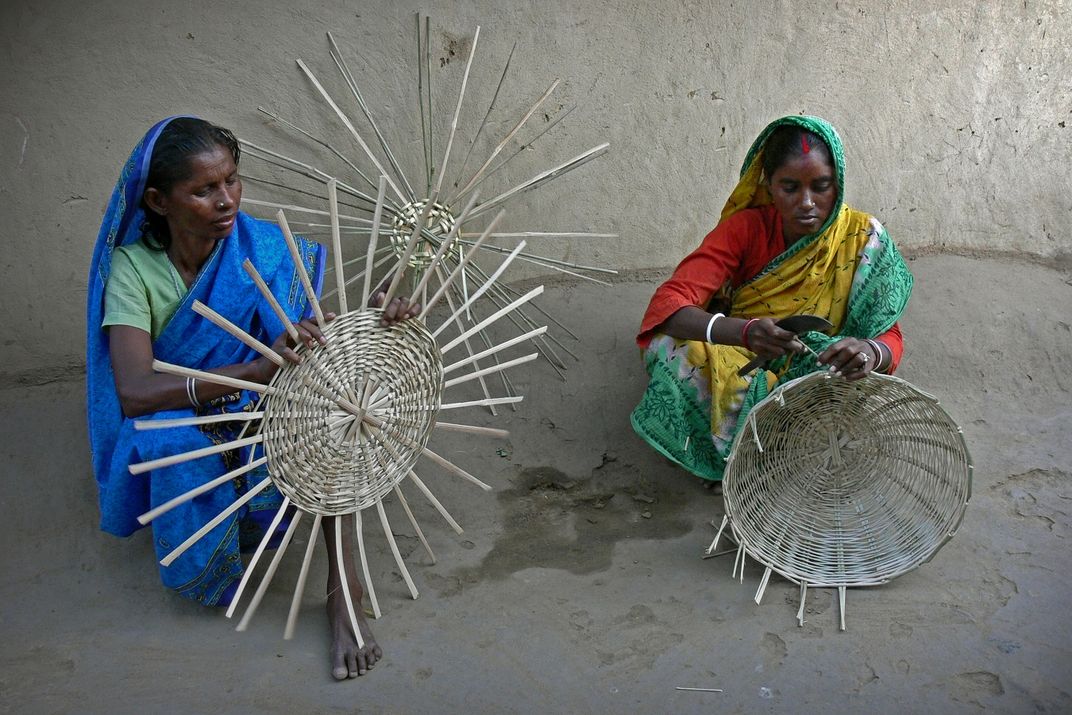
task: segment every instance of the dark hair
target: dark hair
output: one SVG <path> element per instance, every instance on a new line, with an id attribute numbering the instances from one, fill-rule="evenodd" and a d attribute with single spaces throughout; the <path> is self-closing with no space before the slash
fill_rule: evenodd
<path id="1" fill-rule="evenodd" d="M 221 148 L 230 152 L 237 167 L 240 156 L 239 142 L 231 131 L 198 118 L 181 117 L 173 120 L 165 127 L 155 142 L 146 182 L 146 189 L 154 188 L 163 193 L 168 193 L 175 184 L 190 177 L 190 157 Z M 146 205 L 143 194 L 139 202 L 146 216 L 141 228 L 143 236 L 150 247 L 165 251 L 171 239 L 166 219 Z"/>
<path id="2" fill-rule="evenodd" d="M 768 181 L 779 168 L 792 158 L 804 155 L 803 140 L 806 140 L 810 151 L 820 151 L 828 164 L 833 168 L 833 162 L 829 148 L 823 139 L 814 133 L 794 125 L 785 125 L 774 130 L 765 142 L 763 156 L 763 172 Z"/>

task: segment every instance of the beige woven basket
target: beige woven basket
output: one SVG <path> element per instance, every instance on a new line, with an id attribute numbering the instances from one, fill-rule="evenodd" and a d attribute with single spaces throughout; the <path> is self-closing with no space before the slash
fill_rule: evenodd
<path id="1" fill-rule="evenodd" d="M 841 617 L 844 629 L 844 588 L 882 584 L 928 561 L 957 530 L 970 497 L 972 466 L 962 432 L 934 398 L 895 376 L 873 375 L 853 383 L 821 371 L 784 384 L 755 406 L 736 437 L 726 467 L 724 485 L 726 513 L 723 530 L 728 523 L 739 548 L 733 574 L 743 570 L 746 554 L 767 567 L 755 600 L 759 602 L 772 570 L 801 586 L 800 622 L 808 586 L 837 587 L 842 602 Z"/>
<path id="2" fill-rule="evenodd" d="M 413 467 L 427 443 L 439 409 L 443 382 L 440 348 L 420 320 L 411 319 L 387 328 L 379 327 L 382 310 L 348 312 L 327 325 L 325 332 L 328 342 L 309 351 L 299 351 L 304 358 L 300 365 L 288 363 L 278 370 L 269 386 L 287 391 L 268 399 L 262 427 L 270 474 L 279 491 L 307 512 L 331 516 L 346 514 L 372 506 L 395 487 Z M 372 438 L 365 425 L 324 397 L 333 393 L 345 393 L 350 401 L 381 422 L 383 439 Z"/>

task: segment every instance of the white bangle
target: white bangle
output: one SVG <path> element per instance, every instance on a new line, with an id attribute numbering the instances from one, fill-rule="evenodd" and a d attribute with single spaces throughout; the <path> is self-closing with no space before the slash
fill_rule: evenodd
<path id="1" fill-rule="evenodd" d="M 876 363 L 873 369 L 873 371 L 881 373 L 885 367 L 889 365 L 884 366 L 883 362 L 885 358 L 885 354 L 881 347 L 882 344 L 878 341 L 873 339 L 864 339 L 872 348 L 876 354 Z"/>
<path id="2" fill-rule="evenodd" d="M 723 313 L 715 313 L 709 321 L 707 325 L 705 334 L 707 343 L 712 343 L 712 337 L 711 333 L 712 327 L 716 320 L 725 317 Z"/>
<path id="3" fill-rule="evenodd" d="M 196 378 L 188 377 L 186 383 L 187 396 L 192 406 L 196 408 L 201 407 L 201 404 L 198 400 L 196 394 Z"/>

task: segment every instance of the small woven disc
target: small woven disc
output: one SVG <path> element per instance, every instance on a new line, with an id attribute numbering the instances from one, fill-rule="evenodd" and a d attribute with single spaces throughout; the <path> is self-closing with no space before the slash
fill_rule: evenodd
<path id="1" fill-rule="evenodd" d="M 441 404 L 442 368 L 440 349 L 420 320 L 410 319 L 386 328 L 379 326 L 382 310 L 348 312 L 327 325 L 325 332 L 328 344 L 297 352 L 304 357 L 300 365 L 289 364 L 279 369 L 269 385 L 286 393 L 269 394 L 262 426 L 269 473 L 280 492 L 305 511 L 333 517 L 372 506 L 408 474 L 427 442 Z M 335 402 L 339 394 L 383 425 L 380 429 L 369 427 Z"/>
<path id="2" fill-rule="evenodd" d="M 737 436 L 727 464 L 724 487 L 726 511 L 735 534 L 752 557 L 795 582 L 818 586 L 861 586 L 881 584 L 926 562 L 956 532 L 970 495 L 972 464 L 960 430 L 935 399 L 896 377 L 873 375 L 853 383 L 821 371 L 784 384 L 756 405 Z"/>

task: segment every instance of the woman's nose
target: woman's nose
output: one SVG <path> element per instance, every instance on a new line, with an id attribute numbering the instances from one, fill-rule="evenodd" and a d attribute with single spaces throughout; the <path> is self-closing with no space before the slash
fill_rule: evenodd
<path id="1" fill-rule="evenodd" d="M 802 202 L 803 206 L 807 207 L 811 207 L 815 205 L 812 195 L 808 192 L 804 192 L 802 198 Z"/>

